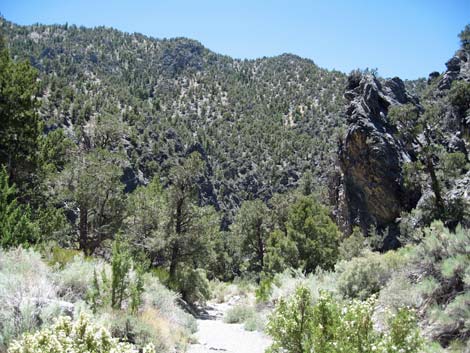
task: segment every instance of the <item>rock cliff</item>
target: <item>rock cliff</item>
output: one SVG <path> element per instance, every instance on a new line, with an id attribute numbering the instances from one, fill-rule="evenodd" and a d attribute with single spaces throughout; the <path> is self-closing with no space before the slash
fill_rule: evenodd
<path id="1" fill-rule="evenodd" d="M 420 186 L 421 190 L 412 190 L 405 187 L 403 177 L 403 165 L 408 161 L 414 161 L 417 151 L 412 143 L 405 143 L 398 138 L 396 128 L 388 120 L 387 116 L 390 105 L 415 104 L 419 110 L 423 109 L 417 99 L 406 91 L 404 84 L 399 78 L 381 81 L 370 75 L 364 75 L 357 72 L 349 76 L 345 96 L 347 103 L 345 111 L 348 127 L 345 136 L 339 143 L 337 169 L 333 177 L 330 197 L 334 207 L 334 215 L 340 227 L 347 235 L 354 226 L 359 226 L 366 234 L 372 225 L 382 232 L 387 230 L 384 248 L 391 248 L 397 246 L 398 225 L 397 219 L 403 211 L 409 211 L 415 207 L 422 211 L 414 214 L 426 214 L 425 210 L 434 196 L 430 187 L 425 183 Z M 455 94 L 455 81 L 470 82 L 470 48 L 462 48 L 446 63 L 447 69 L 443 74 L 435 73 L 430 74 L 426 93 L 421 97 L 423 104 L 428 103 L 439 104 L 442 108 L 442 121 L 440 143 L 446 153 L 461 152 L 469 162 L 468 156 L 470 136 L 470 103 L 464 94 L 456 104 L 451 96 Z M 447 214 L 441 215 L 448 226 L 452 227 L 469 221 L 465 210 L 470 210 L 470 200 L 468 190 L 469 181 L 468 168 L 464 167 L 460 176 L 450 178 L 443 174 L 440 181 L 444 190 L 444 201 Z M 436 169 L 440 168 L 440 157 L 436 155 Z M 414 220 L 416 224 L 427 223 L 424 219 Z"/>
<path id="2" fill-rule="evenodd" d="M 394 247 L 398 245 L 396 238 L 397 228 L 395 221 L 402 211 L 409 210 L 415 205 L 419 194 L 406 189 L 403 182 L 402 166 L 405 161 L 409 161 L 412 157 L 401 141 L 394 137 L 394 127 L 388 122 L 387 115 L 390 106 L 409 103 L 418 104 L 417 100 L 406 92 L 404 84 L 398 77 L 382 83 L 372 75 L 362 75 L 357 73 L 350 75 L 345 97 L 348 101 L 346 112 L 348 127 L 345 137 L 339 144 L 339 166 L 334 181 L 335 185 L 332 195 L 336 218 L 343 231 L 349 233 L 354 226 L 359 226 L 365 233 L 372 225 L 379 230 L 389 229 L 389 235 L 386 239 L 385 247 Z"/>

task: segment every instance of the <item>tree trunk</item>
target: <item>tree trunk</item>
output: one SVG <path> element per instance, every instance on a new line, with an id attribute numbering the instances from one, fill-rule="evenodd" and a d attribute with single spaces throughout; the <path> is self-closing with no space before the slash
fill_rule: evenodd
<path id="1" fill-rule="evenodd" d="M 84 251 L 86 255 L 90 255 L 89 253 L 90 251 L 88 241 L 88 209 L 85 207 L 80 207 L 79 226 L 79 246 L 80 250 Z"/>
<path id="2" fill-rule="evenodd" d="M 258 258 L 260 262 L 261 270 L 263 270 L 264 266 L 264 244 L 262 236 L 261 222 L 257 228 L 257 238 L 258 245 L 257 243 L 258 251 Z"/>
<path id="3" fill-rule="evenodd" d="M 176 276 L 176 272 L 178 261 L 178 256 L 179 250 L 177 242 L 173 245 L 172 249 L 171 260 L 170 262 L 169 277 L 171 283 L 175 278 Z"/>
<path id="4" fill-rule="evenodd" d="M 444 215 L 444 213 L 445 209 L 443 199 L 442 200 L 440 185 L 436 175 L 434 165 L 430 157 L 429 156 L 426 160 L 426 167 L 429 174 L 431 178 L 431 187 L 435 195 L 435 197 L 436 207 L 439 213 L 439 217 L 445 216 Z"/>
<path id="5" fill-rule="evenodd" d="M 175 279 L 179 253 L 179 248 L 178 239 L 181 235 L 183 231 L 182 226 L 183 211 L 182 210 L 183 204 L 182 200 L 178 200 L 176 205 L 175 226 L 175 238 L 174 242 L 172 246 L 172 250 L 171 257 L 169 273 L 170 277 L 170 281 L 173 281 Z"/>
<path id="6" fill-rule="evenodd" d="M 433 156 L 431 152 L 431 154 L 425 153 L 425 159 L 427 172 L 429 173 L 431 180 L 431 187 L 435 195 L 436 207 L 439 213 L 438 217 L 441 218 L 444 216 L 445 210 L 444 203 L 441 194 L 440 184 L 435 172 L 435 168 L 433 160 Z M 428 126 L 424 132 L 424 136 L 428 147 L 432 146 L 431 134 L 431 130 Z"/>

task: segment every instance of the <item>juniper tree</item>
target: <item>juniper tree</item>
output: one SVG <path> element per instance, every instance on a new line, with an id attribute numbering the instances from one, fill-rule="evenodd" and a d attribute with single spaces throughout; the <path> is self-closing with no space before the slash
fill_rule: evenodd
<path id="1" fill-rule="evenodd" d="M 36 155 L 38 139 L 41 133 L 40 120 L 37 113 L 38 101 L 36 97 L 37 91 L 37 71 L 27 62 L 14 62 L 10 57 L 4 37 L 0 36 L 0 164 L 5 166 L 10 180 L 16 184 L 23 193 L 34 181 L 37 164 Z"/>
<path id="2" fill-rule="evenodd" d="M 169 264 L 170 281 L 175 281 L 178 265 L 182 263 L 187 263 L 194 267 L 206 267 L 213 254 L 213 239 L 218 235 L 219 227 L 219 218 L 213 207 L 198 207 L 198 191 L 195 182 L 202 176 L 203 162 L 197 153 L 193 153 L 180 165 L 173 167 L 170 171 L 170 185 L 168 189 L 168 222 L 166 228 L 166 233 L 165 249 Z"/>
<path id="3" fill-rule="evenodd" d="M 39 236 L 38 227 L 36 223 L 31 220 L 31 212 L 28 206 L 24 206 L 18 203 L 17 198 L 17 190 L 14 184 L 10 184 L 7 171 L 5 167 L 0 168 L 0 246 L 4 248 L 21 245 L 26 246 L 30 243 L 37 241 Z"/>
<path id="4" fill-rule="evenodd" d="M 439 217 L 443 217 L 445 211 L 445 207 L 442 195 L 442 187 L 437 175 L 437 166 L 441 147 L 438 141 L 442 137 L 441 124 L 442 108 L 437 104 L 427 104 L 423 111 L 411 104 L 407 104 L 402 106 L 394 106 L 390 108 L 388 115 L 390 119 L 397 127 L 398 134 L 406 141 L 408 141 L 418 146 L 418 159 L 422 168 L 430 178 L 430 185 L 435 197 L 435 205 Z"/>
<path id="5" fill-rule="evenodd" d="M 311 197 L 303 196 L 298 199 L 293 205 L 288 217 L 287 226 L 287 232 L 288 236 L 296 245 L 299 257 L 298 261 L 305 272 L 313 272 L 318 267 L 326 269 L 331 269 L 336 262 L 338 255 L 339 230 L 329 215 L 328 209 L 320 204 Z"/>
<path id="6" fill-rule="evenodd" d="M 79 248 L 89 254 L 93 253 L 103 240 L 111 238 L 121 225 L 124 206 L 123 196 L 124 185 L 121 181 L 122 171 L 122 156 L 98 148 L 88 154 L 80 154 L 59 174 L 50 182 L 56 201 L 62 203 L 67 210 L 78 213 L 78 220 L 73 225 L 73 229 L 76 236 L 74 240 L 78 242 Z"/>
<path id="7" fill-rule="evenodd" d="M 237 214 L 235 222 L 231 229 L 241 238 L 243 256 L 248 260 L 251 269 L 259 272 L 265 267 L 265 260 L 267 241 L 271 229 L 270 222 L 270 212 L 265 203 L 258 199 L 259 200 L 247 201 L 243 202 Z"/>

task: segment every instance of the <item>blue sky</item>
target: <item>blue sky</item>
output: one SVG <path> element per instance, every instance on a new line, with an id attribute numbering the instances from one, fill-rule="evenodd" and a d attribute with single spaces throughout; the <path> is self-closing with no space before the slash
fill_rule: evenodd
<path id="1" fill-rule="evenodd" d="M 120 0 L 109 1 L 93 0 L 1 0 L 0 11 L 5 18 L 19 24 L 45 23 L 49 24 L 66 22 L 89 27 L 103 25 L 129 32 L 138 32 L 158 38 L 183 36 L 198 40 L 212 51 L 238 58 L 253 58 L 276 55 L 287 52 L 309 58 L 322 67 L 348 72 L 355 68 L 378 68 L 379 74 L 385 77 L 397 76 L 410 79 L 427 76 L 431 71 L 444 71 L 446 62 L 459 46 L 458 34 L 470 20 L 470 0 L 327 0 L 241 0 L 237 1 L 219 0 L 189 0 L 185 1 L 137 0 L 130 1 Z"/>

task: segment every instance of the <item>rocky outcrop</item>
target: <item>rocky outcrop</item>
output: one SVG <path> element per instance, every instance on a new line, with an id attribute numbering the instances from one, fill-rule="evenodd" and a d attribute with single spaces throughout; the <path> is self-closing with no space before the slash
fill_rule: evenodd
<path id="1" fill-rule="evenodd" d="M 455 81 L 463 81 L 470 82 L 470 52 L 469 48 L 460 48 L 451 59 L 447 61 L 446 66 L 447 70 L 436 79 L 435 87 L 431 90 L 429 98 L 436 100 L 444 98 L 449 94 L 449 91 Z M 470 113 L 466 108 L 455 106 L 447 102 L 445 109 L 445 115 L 443 121 L 443 125 L 446 131 L 451 135 L 466 139 L 470 142 Z"/>
<path id="2" fill-rule="evenodd" d="M 339 169 L 334 181 L 335 185 L 332 196 L 335 207 L 335 216 L 340 226 L 344 232 L 349 233 L 353 226 L 360 226 L 365 233 L 372 225 L 381 230 L 389 229 L 389 234 L 384 245 L 388 248 L 397 246 L 396 233 L 397 227 L 395 221 L 402 211 L 410 210 L 415 204 L 419 196 L 404 187 L 402 169 L 404 163 L 412 158 L 401 141 L 394 137 L 394 127 L 388 122 L 387 115 L 390 106 L 409 103 L 417 104 L 417 100 L 406 92 L 404 84 L 399 78 L 394 78 L 383 83 L 379 82 L 376 78 L 370 75 L 352 75 L 349 79 L 349 84 L 345 96 L 349 103 L 346 109 L 346 116 L 348 123 L 348 130 L 339 147 Z"/>
<path id="3" fill-rule="evenodd" d="M 454 183 L 451 189 L 446 192 L 445 196 L 446 204 L 448 211 L 452 213 L 454 217 L 458 222 L 455 221 L 454 224 L 450 223 L 449 226 L 454 227 L 459 223 L 465 227 L 470 227 L 470 214 L 467 212 L 470 211 L 470 170 L 467 173 L 459 177 Z"/>
<path id="4" fill-rule="evenodd" d="M 470 51 L 462 49 L 457 51 L 454 57 L 453 57 L 448 61 L 446 63 L 446 67 L 447 69 L 440 80 L 438 81 L 437 86 L 440 91 L 444 91 L 450 89 L 453 81 L 456 80 L 463 80 L 470 81 Z"/>

